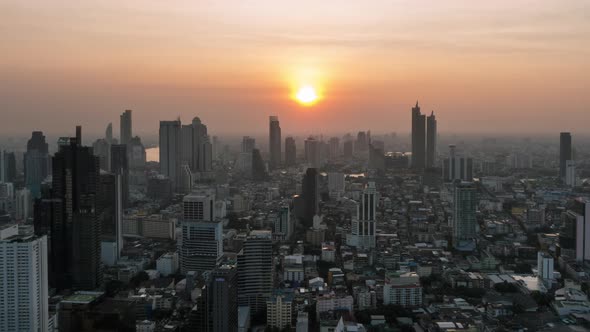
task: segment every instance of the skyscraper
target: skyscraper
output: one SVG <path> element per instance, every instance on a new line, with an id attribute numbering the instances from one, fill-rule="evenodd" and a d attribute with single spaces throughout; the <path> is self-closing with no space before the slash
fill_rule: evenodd
<path id="1" fill-rule="evenodd" d="M 0 182 L 11 183 L 16 179 L 16 160 L 15 153 L 6 151 L 0 151 Z"/>
<path id="2" fill-rule="evenodd" d="M 115 259 L 119 260 L 123 245 L 123 232 L 122 228 L 123 218 L 123 182 L 121 174 L 113 173 L 101 172 L 99 183 L 99 190 L 97 202 L 97 213 L 99 221 L 101 225 L 101 241 L 113 242 L 117 252 Z"/>
<path id="3" fill-rule="evenodd" d="M 238 302 L 240 306 L 249 306 L 252 317 L 265 309 L 267 300 L 271 295 L 273 287 L 273 272 L 274 268 L 272 250 L 272 235 L 270 231 L 251 231 L 244 242 L 242 249 L 238 254 L 237 258 L 238 278 Z"/>
<path id="4" fill-rule="evenodd" d="M 125 110 L 125 112 L 121 114 L 120 119 L 120 144 L 122 144 L 126 145 L 133 136 L 132 135 L 132 111 L 130 110 Z"/>
<path id="5" fill-rule="evenodd" d="M 456 180 L 469 181 L 467 182 L 473 181 L 473 159 L 458 153 L 455 145 L 451 144 L 449 147 L 449 158 L 445 158 L 443 161 L 442 173 L 444 181 L 451 182 Z"/>
<path id="6" fill-rule="evenodd" d="M 106 128 L 105 133 L 105 137 L 106 141 L 110 144 L 113 144 L 114 139 L 113 138 L 113 134 L 112 123 L 109 123 Z"/>
<path id="7" fill-rule="evenodd" d="M 47 237 L 14 235 L 0 240 L 0 288 L 0 331 L 46 331 L 48 327 L 49 311 L 48 300 L 49 296 L 47 250 Z"/>
<path id="8" fill-rule="evenodd" d="M 201 272 L 213 270 L 219 263 L 223 255 L 223 226 L 220 220 L 216 220 L 214 205 L 215 199 L 214 195 L 208 192 L 202 192 L 198 193 L 191 193 L 183 198 L 182 240 L 180 249 L 181 271 L 184 274 L 190 271 L 196 271 Z"/>
<path id="9" fill-rule="evenodd" d="M 426 139 L 427 143 L 426 154 L 426 167 L 431 168 L 435 167 L 436 161 L 437 125 L 436 118 L 433 111 L 430 116 L 427 117 Z"/>
<path id="10" fill-rule="evenodd" d="M 268 180 L 268 174 L 266 170 L 265 164 L 263 160 L 259 149 L 253 149 L 252 152 L 252 176 L 253 180 L 258 181 L 264 181 Z"/>
<path id="11" fill-rule="evenodd" d="M 337 137 L 331 137 L 329 141 L 329 155 L 330 159 L 335 159 L 339 157 L 340 155 L 340 139 Z"/>
<path id="12" fill-rule="evenodd" d="M 463 246 L 464 243 L 470 242 L 472 243 L 476 236 L 477 224 L 476 214 L 477 202 L 477 190 L 473 183 L 457 181 L 454 186 L 453 215 L 453 246 L 458 247 Z"/>
<path id="13" fill-rule="evenodd" d="M 353 144 L 354 144 L 352 140 L 348 139 L 349 140 L 345 140 L 343 146 L 343 152 L 344 158 L 349 159 L 351 159 L 353 156 L 353 151 L 354 147 Z"/>
<path id="14" fill-rule="evenodd" d="M 561 181 L 565 182 L 567 165 L 566 164 L 568 160 L 573 160 L 572 151 L 572 135 L 568 132 L 561 132 L 560 135 L 560 173 L 559 173 Z"/>
<path id="15" fill-rule="evenodd" d="M 377 205 L 376 188 L 374 182 L 369 182 L 366 186 L 361 196 L 361 200 L 357 207 L 357 217 L 352 219 L 351 235 L 349 243 L 352 246 L 367 249 L 374 248 L 376 243 L 376 209 Z"/>
<path id="16" fill-rule="evenodd" d="M 209 285 L 207 291 L 207 296 L 209 303 L 209 315 L 211 322 L 212 332 L 236 332 L 238 329 L 238 282 L 237 269 L 233 266 L 224 265 L 215 269 L 212 273 Z"/>
<path id="17" fill-rule="evenodd" d="M 322 167 L 321 152 L 321 146 L 319 141 L 312 137 L 305 140 L 305 152 L 306 162 L 313 168 L 318 168 Z"/>
<path id="18" fill-rule="evenodd" d="M 277 116 L 269 116 L 269 144 L 270 166 L 273 170 L 279 167 L 281 163 L 281 129 L 279 121 Z"/>
<path id="19" fill-rule="evenodd" d="M 127 151 L 128 145 L 120 144 L 112 144 L 111 147 L 111 166 L 110 168 L 112 173 L 116 175 L 120 175 L 121 188 L 122 200 L 124 208 L 128 206 L 129 194 L 129 170 L 128 155 Z"/>
<path id="20" fill-rule="evenodd" d="M 288 166 L 292 166 L 296 165 L 297 161 L 297 155 L 295 139 L 292 137 L 287 137 L 285 140 L 285 164 Z"/>
<path id="21" fill-rule="evenodd" d="M 244 136 L 242 140 L 242 143 L 241 152 L 246 153 L 251 153 L 254 148 L 256 148 L 255 139 L 249 136 Z"/>
<path id="22" fill-rule="evenodd" d="M 50 207 L 54 213 L 49 220 L 50 244 L 50 282 L 56 289 L 64 289 L 68 288 L 90 290 L 99 287 L 102 281 L 102 275 L 100 267 L 100 223 L 97 213 L 97 201 L 99 182 L 99 171 L 98 160 L 92 153 L 92 148 L 80 146 L 81 138 L 81 133 L 77 132 L 77 138 L 59 138 L 59 150 L 53 158 L 53 170 L 51 196 L 55 205 Z"/>
<path id="23" fill-rule="evenodd" d="M 426 164 L 426 140 L 425 115 L 421 114 L 419 105 L 417 100 L 415 107 L 412 108 L 412 168 L 417 169 L 424 169 Z"/>
<path id="24" fill-rule="evenodd" d="M 303 200 L 303 214 L 304 212 L 303 224 L 307 227 L 312 226 L 313 222 L 313 217 L 317 214 L 319 214 L 319 203 L 320 199 L 319 186 L 319 175 L 316 168 L 308 168 L 303 178 L 302 183 L 302 194 L 301 196 Z"/>
<path id="25" fill-rule="evenodd" d="M 172 181 L 174 189 L 179 184 L 180 180 L 181 152 L 182 147 L 181 144 L 181 124 L 179 119 L 175 121 L 160 121 L 159 138 L 159 151 L 160 173 L 168 177 Z"/>
<path id="26" fill-rule="evenodd" d="M 48 149 L 48 145 L 42 132 L 38 131 L 34 131 L 31 137 L 27 143 L 27 150 L 24 156 L 24 162 L 25 184 L 30 191 L 33 198 L 38 198 L 41 194 L 41 184 L 49 174 L 50 168 Z"/>
<path id="27" fill-rule="evenodd" d="M 590 260 L 590 203 L 581 199 L 576 199 L 569 204 L 568 209 L 562 216 L 562 222 L 563 228 L 560 232 L 559 244 L 562 249 L 561 254 L 564 256 L 570 256 L 571 259 L 575 257 L 576 261 L 582 262 Z"/>

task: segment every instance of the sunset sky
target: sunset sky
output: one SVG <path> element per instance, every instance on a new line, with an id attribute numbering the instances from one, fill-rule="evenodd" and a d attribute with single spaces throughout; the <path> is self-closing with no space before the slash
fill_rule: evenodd
<path id="1" fill-rule="evenodd" d="M 156 134 L 159 120 L 169 120 L 180 116 L 184 123 L 198 115 L 214 134 L 256 134 L 268 131 L 268 115 L 279 115 L 284 134 L 355 131 L 368 128 L 374 132 L 409 131 L 411 106 L 419 99 L 425 113 L 434 110 L 438 115 L 440 132 L 519 132 L 532 133 L 565 131 L 582 132 L 590 125 L 590 1 L 478 1 L 312 0 L 290 1 L 263 0 L 119 1 L 94 0 L 74 1 L 0 1 L 0 131 L 4 134 L 27 134 L 35 128 L 51 133 L 71 133 L 74 124 L 82 124 L 88 133 L 101 133 L 108 122 L 113 122 L 117 135 L 119 115 L 124 109 L 134 109 L 134 132 Z M 307 83 L 322 91 L 323 99 L 312 107 L 303 107 L 290 99 L 294 88 Z"/>

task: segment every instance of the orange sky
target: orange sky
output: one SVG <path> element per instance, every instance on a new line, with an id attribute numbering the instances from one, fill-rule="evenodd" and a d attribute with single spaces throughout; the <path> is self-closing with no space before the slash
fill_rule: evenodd
<path id="1" fill-rule="evenodd" d="M 330 0 L 274 1 L 270 0 L 240 1 L 211 0 L 185 1 L 11 1 L 0 1 L 0 133 L 25 134 L 36 128 L 52 133 L 70 133 L 74 124 L 82 124 L 87 132 L 99 133 L 112 120 L 118 133 L 118 116 L 124 109 L 133 108 L 135 132 L 156 134 L 159 120 L 181 117 L 185 122 L 198 115 L 214 133 L 256 134 L 267 131 L 269 114 L 279 114 L 284 133 L 344 132 L 370 128 L 373 132 L 409 131 L 410 107 L 419 99 L 425 111 L 438 113 L 440 132 L 528 132 L 585 131 L 590 119 L 590 1 L 542 1 L 358 1 Z M 301 107 L 289 99 L 292 86 L 303 83 L 323 85 L 325 98 L 312 108 Z"/>

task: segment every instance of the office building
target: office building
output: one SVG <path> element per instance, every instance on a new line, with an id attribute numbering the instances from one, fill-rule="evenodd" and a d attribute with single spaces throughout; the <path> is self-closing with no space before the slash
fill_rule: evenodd
<path id="1" fill-rule="evenodd" d="M 348 139 L 344 141 L 343 148 L 343 154 L 344 158 L 349 159 L 350 159 L 353 157 L 354 145 L 353 141 L 350 139 Z"/>
<path id="2" fill-rule="evenodd" d="M 129 170 L 128 153 L 127 151 L 128 145 L 120 144 L 113 144 L 110 149 L 111 153 L 110 163 L 111 161 L 110 169 L 113 174 L 120 176 L 120 182 L 123 205 L 123 209 L 127 207 L 129 203 Z"/>
<path id="3" fill-rule="evenodd" d="M 449 147 L 449 158 L 445 158 L 443 162 L 442 173 L 444 181 L 448 182 L 452 182 L 456 180 L 466 181 L 468 182 L 473 181 L 473 162 L 472 158 L 469 158 L 457 153 L 455 145 L 451 144 Z"/>
<path id="4" fill-rule="evenodd" d="M 269 145 L 270 167 L 271 169 L 275 169 L 279 167 L 281 163 L 281 149 L 282 140 L 281 137 L 281 129 L 279 121 L 277 116 L 269 116 Z"/>
<path id="5" fill-rule="evenodd" d="M 223 227 L 221 221 L 216 219 L 214 213 L 214 206 L 215 198 L 213 194 L 206 192 L 192 193 L 183 198 L 182 238 L 180 247 L 181 273 L 185 274 L 190 271 L 204 272 L 213 270 L 218 264 L 223 256 Z"/>
<path id="6" fill-rule="evenodd" d="M 132 111 L 130 110 L 126 110 L 121 114 L 120 119 L 120 144 L 125 145 L 127 145 L 133 136 L 132 133 Z"/>
<path id="7" fill-rule="evenodd" d="M 159 152 L 160 174 L 167 176 L 172 182 L 175 191 L 180 181 L 181 151 L 182 146 L 181 137 L 181 126 L 180 119 L 176 121 L 160 121 L 159 138 Z"/>
<path id="8" fill-rule="evenodd" d="M 112 123 L 108 123 L 108 124 L 105 130 L 105 140 L 108 142 L 106 143 L 112 144 L 114 143 L 113 132 L 113 128 Z"/>
<path id="9" fill-rule="evenodd" d="M 293 318 L 293 313 L 294 309 L 293 304 L 293 294 L 291 293 L 277 291 L 266 303 L 267 321 L 267 325 L 272 328 L 276 328 L 280 329 L 289 328 L 292 326 Z"/>
<path id="10" fill-rule="evenodd" d="M 305 157 L 306 161 L 310 166 L 312 168 L 320 168 L 324 165 L 322 164 L 321 145 L 319 141 L 312 137 L 305 140 Z"/>
<path id="11" fill-rule="evenodd" d="M 48 300 L 49 296 L 48 275 L 48 257 L 47 238 L 45 237 L 15 235 L 10 237 L 0 239 L 0 331 L 47 331 L 49 326 L 49 309 Z"/>
<path id="12" fill-rule="evenodd" d="M 411 272 L 401 274 L 393 272 L 387 272 L 385 278 L 385 283 L 383 289 L 383 303 L 386 305 L 397 305 L 405 307 L 416 307 L 422 305 L 422 288 L 418 274 Z"/>
<path id="13" fill-rule="evenodd" d="M 545 252 L 537 252 L 537 268 L 538 272 L 537 273 L 539 277 L 545 281 L 550 282 L 555 279 L 554 274 L 554 260 L 552 256 Z"/>
<path id="14" fill-rule="evenodd" d="M 256 181 L 264 181 L 268 180 L 269 177 L 266 168 L 266 166 L 262 157 L 259 149 L 253 149 L 252 152 L 252 179 Z"/>
<path id="15" fill-rule="evenodd" d="M 164 277 L 175 274 L 178 270 L 179 266 L 179 260 L 178 253 L 174 252 L 170 252 L 165 254 L 164 254 L 157 259 L 156 264 L 156 268 L 160 275 Z"/>
<path id="16" fill-rule="evenodd" d="M 146 153 L 145 148 L 141 141 L 140 137 L 136 136 L 129 141 L 127 145 L 128 165 L 130 170 L 137 170 L 141 172 L 144 168 L 146 163 Z M 133 185 L 133 180 L 129 182 Z"/>
<path id="17" fill-rule="evenodd" d="M 243 247 L 237 256 L 238 282 L 238 302 L 240 306 L 249 306 L 252 317 L 266 308 L 266 302 L 270 297 L 273 287 L 273 277 L 274 269 L 272 249 L 272 235 L 270 231 L 251 231 L 243 243 Z"/>
<path id="18" fill-rule="evenodd" d="M 330 159 L 335 159 L 339 157 L 340 157 L 340 139 L 337 137 L 331 137 L 329 141 L 329 152 L 328 154 Z"/>
<path id="19" fill-rule="evenodd" d="M 362 152 L 367 151 L 369 142 L 371 140 L 367 137 L 371 135 L 369 133 L 369 135 L 365 132 L 360 130 L 357 134 L 357 138 L 354 147 L 356 151 L 357 152 Z"/>
<path id="20" fill-rule="evenodd" d="M 569 203 L 569 207 L 562 215 L 562 228 L 559 233 L 559 243 L 562 255 L 574 258 L 579 262 L 590 260 L 590 204 L 584 200 L 580 199 L 577 199 Z"/>
<path id="21" fill-rule="evenodd" d="M 121 174 L 101 172 L 99 180 L 99 190 L 97 202 L 97 213 L 101 227 L 101 241 L 106 241 L 114 244 L 115 255 L 114 260 L 118 260 L 123 249 L 123 211 L 124 207 L 123 196 L 123 180 Z"/>
<path id="22" fill-rule="evenodd" d="M 31 193 L 28 188 L 22 188 L 24 189 L 17 190 L 15 196 L 15 217 L 17 221 L 27 221 L 33 214 L 33 205 L 32 207 L 33 199 Z"/>
<path id="23" fill-rule="evenodd" d="M 453 213 L 453 243 L 455 247 L 459 247 L 468 242 L 474 243 L 473 242 L 477 234 L 477 221 L 476 217 L 477 201 L 477 190 L 474 184 L 469 182 L 461 182 L 457 181 L 454 186 Z"/>
<path id="24" fill-rule="evenodd" d="M 352 219 L 351 235 L 347 241 L 349 245 L 354 246 L 358 248 L 369 249 L 375 248 L 376 242 L 376 218 L 377 196 L 376 188 L 374 182 L 369 182 L 366 186 L 361 196 L 360 204 L 357 205 L 357 216 Z"/>
<path id="25" fill-rule="evenodd" d="M 236 332 L 238 329 L 238 278 L 235 266 L 224 265 L 215 269 L 211 275 L 207 291 L 207 295 L 209 302 L 209 315 L 211 323 L 211 331 L 216 332 Z"/>
<path id="26" fill-rule="evenodd" d="M 255 139 L 251 137 L 247 136 L 244 136 L 242 140 L 242 145 L 241 152 L 246 153 L 251 153 L 253 149 L 257 148 L 256 147 Z"/>
<path id="27" fill-rule="evenodd" d="M 27 143 L 27 150 L 24 156 L 24 163 L 25 185 L 30 191 L 33 198 L 39 198 L 41 194 L 41 184 L 47 177 L 50 173 L 50 161 L 48 151 L 48 145 L 42 132 L 38 131 L 34 131 Z"/>
<path id="28" fill-rule="evenodd" d="M 288 166 L 292 166 L 296 165 L 297 161 L 297 155 L 295 139 L 292 137 L 287 137 L 285 140 L 285 165 Z"/>
<path id="29" fill-rule="evenodd" d="M 436 166 L 436 160 L 437 152 L 436 148 L 437 144 L 437 123 L 436 118 L 433 111 L 430 116 L 427 117 L 426 128 L 426 168 L 432 168 Z"/>
<path id="30" fill-rule="evenodd" d="M 317 169 L 313 168 L 308 168 L 303 178 L 302 183 L 302 191 L 301 195 L 302 205 L 302 214 L 303 224 L 307 227 L 311 227 L 313 222 L 313 217 L 320 212 L 319 209 L 320 196 L 319 187 L 319 175 Z"/>
<path id="31" fill-rule="evenodd" d="M 421 114 L 419 105 L 417 100 L 415 107 L 412 108 L 412 135 L 411 139 L 412 147 L 412 168 L 419 170 L 424 169 L 426 165 L 426 115 Z"/>
<path id="32" fill-rule="evenodd" d="M 572 137 L 571 133 L 567 132 L 561 132 L 560 135 L 560 151 L 559 160 L 560 170 L 559 174 L 562 181 L 565 182 L 567 166 L 567 160 L 573 160 Z"/>
<path id="33" fill-rule="evenodd" d="M 41 213 L 42 219 L 37 221 L 34 225 L 43 224 L 39 228 L 49 230 L 49 248 L 50 285 L 58 290 L 65 289 L 81 289 L 88 290 L 100 287 L 102 282 L 102 271 L 100 267 L 100 246 L 101 224 L 98 214 L 99 176 L 99 160 L 93 155 L 91 147 L 81 146 L 81 128 L 77 127 L 76 138 L 61 137 L 58 142 L 59 150 L 52 159 L 53 171 L 51 192 L 46 203 L 39 206 L 48 210 Z"/>
<path id="34" fill-rule="evenodd" d="M 274 225 L 273 234 L 273 238 L 277 240 L 281 240 L 281 241 L 290 239 L 293 233 L 293 225 L 290 218 L 290 210 L 288 204 L 283 204 L 280 208 L 275 218 Z"/>

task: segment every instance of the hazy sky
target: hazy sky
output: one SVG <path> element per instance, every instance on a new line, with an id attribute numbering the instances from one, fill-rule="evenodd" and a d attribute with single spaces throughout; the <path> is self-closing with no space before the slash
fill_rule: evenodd
<path id="1" fill-rule="evenodd" d="M 409 130 L 410 108 L 418 98 L 425 111 L 438 113 L 440 132 L 525 132 L 584 131 L 590 123 L 590 0 L 482 1 L 307 0 L 295 1 L 257 0 L 123 1 L 90 0 L 78 1 L 0 1 L 0 133 L 21 134 L 38 128 L 50 133 L 72 134 L 74 124 L 82 124 L 87 132 L 100 133 L 111 120 L 118 136 L 119 114 L 126 108 L 134 109 L 134 131 L 157 134 L 158 121 L 181 117 L 184 123 L 198 115 L 214 133 L 261 133 L 268 130 L 268 114 L 279 115 L 284 133 L 337 132 L 370 129 L 375 132 Z M 313 107 L 303 108 L 289 98 L 293 88 L 303 82 L 323 88 L 325 98 Z"/>

